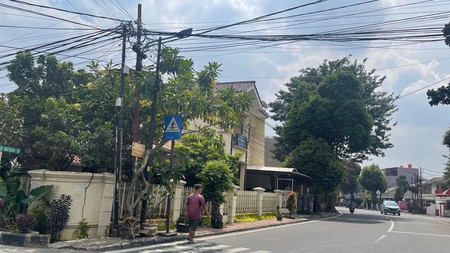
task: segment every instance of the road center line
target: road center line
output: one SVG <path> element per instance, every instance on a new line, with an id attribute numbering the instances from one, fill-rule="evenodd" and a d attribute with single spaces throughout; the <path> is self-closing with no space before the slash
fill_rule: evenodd
<path id="1" fill-rule="evenodd" d="M 450 238 L 450 235 L 435 234 L 421 233 L 414 232 L 398 231 L 390 231 L 390 233 L 406 234 L 413 235 L 421 235 L 426 236 L 443 237 Z"/>
<path id="2" fill-rule="evenodd" d="M 392 231 L 394 227 L 394 223 L 393 220 L 389 220 L 391 221 L 391 225 L 387 232 L 391 232 Z"/>
<path id="3" fill-rule="evenodd" d="M 374 245 L 375 244 L 380 241 L 385 237 L 387 236 L 385 235 L 380 236 L 377 240 L 374 241 Z"/>

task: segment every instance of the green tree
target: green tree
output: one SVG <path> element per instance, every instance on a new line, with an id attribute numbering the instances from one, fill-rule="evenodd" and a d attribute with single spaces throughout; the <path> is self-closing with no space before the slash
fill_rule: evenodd
<path id="1" fill-rule="evenodd" d="M 448 160 L 445 165 L 446 165 L 444 169 L 444 178 L 447 182 L 447 183 L 450 187 L 450 156 L 445 156 Z M 448 130 L 447 130 L 443 138 L 443 144 L 449 148 L 450 151 L 450 129 Z"/>
<path id="2" fill-rule="evenodd" d="M 237 175 L 239 168 L 239 161 L 240 155 L 238 154 L 233 155 L 225 153 L 224 146 L 225 148 L 225 143 L 221 135 L 216 134 L 215 129 L 205 128 L 197 132 L 183 135 L 180 144 L 176 146 L 176 152 L 181 154 L 178 155 L 184 157 L 188 160 L 184 164 L 186 185 L 193 186 L 199 182 L 198 174 L 199 174 L 206 163 L 211 160 L 226 160 L 227 164 L 233 175 Z M 238 178 L 234 178 L 233 183 L 237 184 Z"/>
<path id="3" fill-rule="evenodd" d="M 318 140 L 311 138 L 309 138 L 301 143 L 288 157 L 284 163 L 285 166 L 296 168 L 299 172 L 307 175 L 313 177 L 313 194 L 315 194 L 316 200 L 319 199 L 319 203 L 325 204 L 325 211 L 334 211 L 333 193 L 341 182 L 344 171 L 342 164 L 332 152 L 331 148 L 325 141 L 320 139 Z M 318 211 L 316 206 L 316 211 Z"/>
<path id="4" fill-rule="evenodd" d="M 215 79 L 219 76 L 220 70 L 220 64 L 213 62 L 208 64 L 201 70 L 196 73 L 193 69 L 193 63 L 191 59 L 187 59 L 179 55 L 179 50 L 167 47 L 163 49 L 161 67 L 161 72 L 168 75 L 167 82 L 161 85 L 157 110 L 157 128 L 155 143 L 147 143 L 146 148 L 145 157 L 137 164 L 138 166 L 134 168 L 129 188 L 134 189 L 138 183 L 144 170 L 149 166 L 155 169 L 152 163 L 155 161 L 157 152 L 166 142 L 163 138 L 163 117 L 166 115 L 181 114 L 183 118 L 184 129 L 187 129 L 188 122 L 195 121 L 200 121 L 204 122 L 201 128 L 206 128 L 212 126 L 219 127 L 227 131 L 237 126 L 241 121 L 243 114 L 248 111 L 250 104 L 250 98 L 247 93 L 239 92 L 231 88 L 220 90 L 214 90 Z M 150 70 L 142 73 L 142 83 L 136 86 L 137 89 L 141 89 L 141 115 L 150 115 L 151 95 L 154 89 L 153 88 L 155 76 Z M 138 202 L 132 203 L 133 195 L 133 191 L 128 191 L 126 204 L 128 213 L 131 214 L 133 209 Z M 145 124 L 151 121 L 148 116 L 140 120 Z M 193 129 L 194 133 L 199 129 Z M 148 136 L 143 135 L 144 139 Z"/>
<path id="5" fill-rule="evenodd" d="M 446 85 L 448 86 L 442 86 L 437 89 L 431 89 L 427 91 L 427 94 L 429 101 L 430 99 L 429 104 L 432 106 L 436 106 L 440 104 L 445 105 L 450 105 L 450 85 Z"/>
<path id="6" fill-rule="evenodd" d="M 396 182 L 398 187 L 396 190 L 395 197 L 395 201 L 399 201 L 403 200 L 404 196 L 404 194 L 408 191 L 409 187 L 409 183 L 406 177 L 407 176 L 401 175 L 396 179 Z"/>
<path id="7" fill-rule="evenodd" d="M 361 174 L 359 178 L 359 182 L 363 188 L 370 192 L 371 194 L 371 199 L 373 203 L 377 202 L 376 196 L 376 192 L 379 190 L 381 194 L 385 192 L 387 188 L 387 180 L 385 176 L 381 170 L 378 165 L 372 164 L 373 165 L 366 166 L 362 168 Z"/>
<path id="8" fill-rule="evenodd" d="M 227 165 L 226 161 L 222 160 L 211 160 L 206 163 L 202 171 L 200 172 L 199 177 L 202 183 L 203 187 L 203 194 L 206 200 L 211 202 L 212 209 L 211 212 L 211 226 L 215 228 L 223 228 L 222 216 L 219 209 L 220 205 L 225 202 L 224 192 L 228 192 L 232 189 L 233 185 L 232 180 L 233 176 Z"/>
<path id="9" fill-rule="evenodd" d="M 273 119 L 283 122 L 282 126 L 277 128 L 278 138 L 277 150 L 275 154 L 279 160 L 283 161 L 290 152 L 303 140 L 309 136 L 324 139 L 332 148 L 334 153 L 341 158 L 353 157 L 359 161 L 366 159 L 368 155 L 383 156 L 385 149 L 393 147 L 389 140 L 389 132 L 392 126 L 392 114 L 398 109 L 394 103 L 395 97 L 391 94 L 379 90 L 384 79 L 374 74 L 375 70 L 367 71 L 363 63 L 351 62 L 349 57 L 332 61 L 326 61 L 318 67 L 302 69 L 299 76 L 291 78 L 290 82 L 286 84 L 287 91 L 280 90 L 276 95 L 278 99 L 270 104 L 271 110 L 274 114 Z"/>
<path id="10" fill-rule="evenodd" d="M 41 55 L 35 58 L 30 52 L 17 52 L 16 58 L 7 66 L 9 79 L 19 87 L 7 95 L 9 105 L 19 112 L 18 118 L 24 123 L 21 124 L 23 135 L 15 134 L 11 137 L 21 140 L 21 146 L 25 148 L 22 157 L 32 157 L 47 161 L 45 164 L 57 169 L 65 169 L 69 166 L 75 155 L 89 154 L 95 157 L 100 153 L 96 150 L 105 150 L 104 145 L 100 149 L 90 150 L 85 148 L 86 153 L 81 152 L 84 145 L 93 144 L 86 142 L 86 136 L 94 136 L 99 133 L 90 128 L 91 119 L 83 121 L 82 112 L 79 107 L 81 101 L 85 101 L 86 92 L 82 92 L 88 81 L 95 76 L 82 70 L 74 70 L 71 62 L 60 62 L 52 55 Z M 113 129 L 107 129 L 108 133 Z M 110 145 L 112 141 L 105 143 Z"/>
<path id="11" fill-rule="evenodd" d="M 346 194 L 350 194 L 352 198 L 353 201 L 354 199 L 354 195 L 358 190 L 359 186 L 358 179 L 361 172 L 361 166 L 354 162 L 347 160 L 346 159 L 343 163 L 344 170 L 344 174 L 342 182 L 340 186 L 341 191 Z"/>

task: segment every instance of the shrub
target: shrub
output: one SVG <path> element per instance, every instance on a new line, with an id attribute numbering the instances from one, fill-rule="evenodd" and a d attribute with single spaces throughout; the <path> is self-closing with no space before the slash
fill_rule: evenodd
<path id="1" fill-rule="evenodd" d="M 41 208 L 37 209 L 38 208 L 31 210 L 36 220 L 34 227 L 34 230 L 39 232 L 39 234 L 47 234 L 48 232 L 49 227 L 48 226 L 48 216 L 45 210 Z"/>
<path id="2" fill-rule="evenodd" d="M 62 194 L 59 199 L 54 199 L 51 203 L 49 219 L 51 240 L 53 242 L 60 240 L 60 234 L 66 225 L 70 217 L 69 215 L 70 207 L 72 203 L 72 199 L 71 196 Z"/>
<path id="3" fill-rule="evenodd" d="M 82 219 L 79 223 L 79 225 L 75 232 L 77 237 L 77 239 L 81 239 L 88 238 L 89 234 L 89 226 L 87 222 L 86 223 L 86 219 Z"/>
<path id="4" fill-rule="evenodd" d="M 32 214 L 26 213 L 21 213 L 16 216 L 16 225 L 19 230 L 19 232 L 24 233 L 26 233 L 33 229 L 36 222 L 35 218 Z"/>
<path id="5" fill-rule="evenodd" d="M 287 199 L 286 208 L 290 211 L 290 215 L 296 209 L 297 203 L 297 197 L 295 192 L 290 192 L 287 197 Z"/>
<path id="6" fill-rule="evenodd" d="M 222 216 L 219 209 L 220 205 L 226 201 L 223 193 L 228 192 L 232 189 L 233 185 L 233 176 L 225 160 L 209 160 L 203 167 L 203 169 L 198 175 L 203 185 L 203 195 L 206 201 L 211 201 L 211 227 L 216 228 L 223 228 Z"/>

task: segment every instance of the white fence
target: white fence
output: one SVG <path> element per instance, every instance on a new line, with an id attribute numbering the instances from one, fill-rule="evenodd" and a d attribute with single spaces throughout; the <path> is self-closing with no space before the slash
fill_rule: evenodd
<path id="1" fill-rule="evenodd" d="M 233 222 L 234 216 L 230 215 L 241 214 L 260 214 L 270 212 L 275 212 L 278 205 L 281 206 L 285 199 L 284 192 L 273 193 L 265 192 L 263 188 L 257 189 L 255 187 L 255 191 L 233 191 L 229 193 L 224 193 L 226 201 L 221 207 L 222 213 L 226 218 L 228 222 Z M 152 215 L 152 218 L 161 218 L 166 217 L 167 197 L 168 196 L 166 188 L 160 185 L 152 185 L 152 197 L 148 204 L 148 216 Z M 184 187 L 183 184 L 179 184 L 173 189 L 175 193 L 175 198 L 172 202 L 171 212 L 171 216 L 174 220 L 185 213 L 185 204 L 188 196 L 194 191 L 194 187 Z M 123 210 L 125 193 L 128 191 L 127 185 L 123 185 L 121 189 L 121 212 L 123 216 L 125 211 Z M 211 210 L 211 204 L 207 203 L 208 210 Z"/>
<path id="2" fill-rule="evenodd" d="M 263 193 L 263 197 L 262 212 L 272 212 L 276 211 L 277 203 L 277 194 L 275 193 Z"/>
<path id="3" fill-rule="evenodd" d="M 236 213 L 257 213 L 257 192 L 253 191 L 238 191 L 236 195 L 237 198 Z"/>

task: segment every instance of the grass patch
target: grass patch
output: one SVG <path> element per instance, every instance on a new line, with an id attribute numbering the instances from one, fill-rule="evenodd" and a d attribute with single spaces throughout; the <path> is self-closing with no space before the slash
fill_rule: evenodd
<path id="1" fill-rule="evenodd" d="M 277 217 L 277 216 L 276 212 L 272 213 L 267 213 L 260 216 L 256 214 L 251 214 L 237 215 L 234 220 L 236 223 L 243 222 L 250 222 L 254 221 L 263 220 L 273 219 Z"/>
<path id="2" fill-rule="evenodd" d="M 166 225 L 165 221 L 159 221 L 155 222 L 157 223 L 157 230 L 160 231 L 165 231 L 166 229 Z M 176 228 L 176 227 L 175 223 L 171 222 L 170 221 L 169 230 L 175 230 Z"/>

